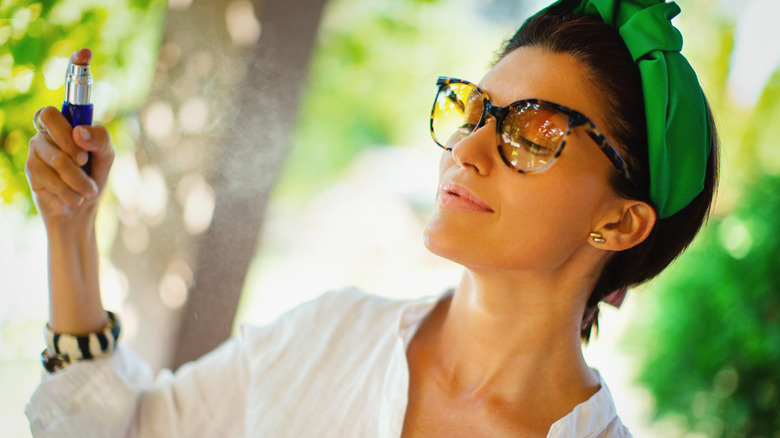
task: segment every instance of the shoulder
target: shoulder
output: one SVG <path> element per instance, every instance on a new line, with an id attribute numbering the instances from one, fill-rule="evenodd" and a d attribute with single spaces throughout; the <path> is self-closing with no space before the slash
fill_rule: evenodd
<path id="1" fill-rule="evenodd" d="M 353 288 L 326 293 L 315 299 L 300 305 L 280 316 L 277 320 L 266 326 L 246 326 L 242 328 L 243 340 L 246 344 L 250 357 L 261 356 L 265 358 L 288 354 L 294 351 L 307 351 L 310 355 L 321 354 L 331 355 L 342 348 L 359 349 L 360 345 L 370 344 L 390 335 L 401 311 L 408 302 L 371 295 Z"/>
<path id="2" fill-rule="evenodd" d="M 295 328 L 296 331 L 321 331 L 325 329 L 336 329 L 345 325 L 351 325 L 364 323 L 381 318 L 394 318 L 407 301 L 394 300 L 366 293 L 356 288 L 349 288 L 326 293 L 312 300 L 303 303 L 283 314 L 275 321 L 266 326 L 245 326 L 241 329 L 245 337 L 251 338 L 269 330 L 281 330 Z"/>
<path id="3" fill-rule="evenodd" d="M 348 288 L 326 293 L 315 299 L 301 305 L 294 311 L 314 316 L 323 314 L 350 319 L 360 319 L 383 314 L 394 314 L 409 302 L 404 300 L 396 300 L 370 294 L 356 288 Z"/>

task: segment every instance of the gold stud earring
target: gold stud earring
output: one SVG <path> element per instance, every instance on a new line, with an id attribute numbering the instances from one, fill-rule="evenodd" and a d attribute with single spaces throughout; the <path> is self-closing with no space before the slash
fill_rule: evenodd
<path id="1" fill-rule="evenodd" d="M 589 234 L 591 238 L 592 237 L 594 242 L 599 243 L 605 243 L 606 241 L 600 233 L 592 232 Z"/>

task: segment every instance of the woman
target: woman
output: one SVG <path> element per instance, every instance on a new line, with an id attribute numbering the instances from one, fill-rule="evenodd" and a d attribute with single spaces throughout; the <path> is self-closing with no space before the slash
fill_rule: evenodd
<path id="1" fill-rule="evenodd" d="M 102 309 L 97 284 L 97 254 L 93 230 L 95 209 L 114 155 L 106 131 L 101 127 L 71 129 L 54 108 L 40 111 L 35 123 L 40 132 L 31 141 L 27 172 L 49 237 L 51 306 L 50 337 L 43 359 L 50 370 L 26 410 L 35 436 L 378 436 L 382 437 L 447 436 L 631 436 L 621 423 L 603 379 L 583 361 L 580 341 L 589 339 L 602 299 L 619 305 L 627 288 L 654 277 L 689 244 L 708 214 L 717 178 L 717 144 L 708 107 L 694 73 L 680 53 L 681 37 L 669 21 L 679 10 L 675 5 L 649 0 L 560 1 L 528 20 L 506 44 L 495 65 L 478 85 L 457 79 L 440 77 L 430 123 L 435 142 L 445 149 L 440 163 L 440 185 L 434 214 L 424 233 L 428 249 L 467 268 L 455 292 L 413 302 L 388 301 L 353 291 L 328 294 L 289 313 L 267 327 L 245 329 L 241 340 L 231 340 L 205 357 L 153 381 L 147 366 L 120 343 L 112 353 L 117 322 Z M 80 172 L 86 150 L 91 153 L 92 179 Z M 73 62 L 89 62 L 88 50 L 75 53 Z M 84 356 L 105 356 L 94 360 L 73 360 Z"/>

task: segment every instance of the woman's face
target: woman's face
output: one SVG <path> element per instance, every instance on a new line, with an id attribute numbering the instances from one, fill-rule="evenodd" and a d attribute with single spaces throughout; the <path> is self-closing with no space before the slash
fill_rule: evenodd
<path id="1" fill-rule="evenodd" d="M 433 216 L 425 229 L 425 245 L 434 253 L 471 268 L 488 268 L 517 271 L 555 272 L 587 246 L 589 235 L 610 208 L 614 208 L 619 199 L 607 182 L 615 169 L 591 139 L 580 130 L 574 130 L 568 138 L 563 152 L 551 168 L 538 174 L 522 174 L 508 167 L 497 152 L 495 120 L 491 119 L 487 124 L 453 146 L 452 151 L 443 153 L 440 164 L 440 184 Z M 576 110 L 586 115 L 603 131 L 605 123 L 597 104 L 597 95 L 578 61 L 569 55 L 553 53 L 539 47 L 522 47 L 508 54 L 485 76 L 478 85 L 490 95 L 493 104 L 503 106 L 524 98 L 534 98 L 550 101 Z"/>

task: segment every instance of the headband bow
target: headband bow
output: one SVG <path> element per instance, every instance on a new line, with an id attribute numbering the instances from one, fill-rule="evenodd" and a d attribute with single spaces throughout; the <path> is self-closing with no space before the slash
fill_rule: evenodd
<path id="1" fill-rule="evenodd" d="M 646 112 L 650 182 L 650 196 L 662 219 L 673 215 L 689 204 L 703 189 L 707 162 L 712 142 L 712 131 L 705 97 L 694 71 L 680 51 L 682 47 L 682 35 L 669 21 L 681 11 L 675 3 L 661 0 L 560 0 L 544 10 L 555 8 L 578 14 L 598 16 L 607 24 L 616 28 L 640 70 Z"/>

